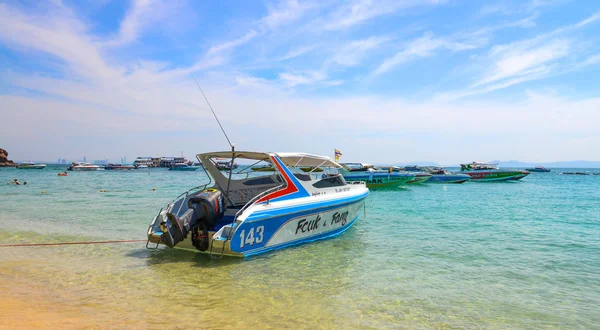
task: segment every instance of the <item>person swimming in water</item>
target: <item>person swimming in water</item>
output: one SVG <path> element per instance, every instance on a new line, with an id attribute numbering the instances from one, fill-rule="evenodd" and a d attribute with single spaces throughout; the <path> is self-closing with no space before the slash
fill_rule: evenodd
<path id="1" fill-rule="evenodd" d="M 15 178 L 12 182 L 8 182 L 8 184 L 11 184 L 20 185 L 19 181 Z"/>

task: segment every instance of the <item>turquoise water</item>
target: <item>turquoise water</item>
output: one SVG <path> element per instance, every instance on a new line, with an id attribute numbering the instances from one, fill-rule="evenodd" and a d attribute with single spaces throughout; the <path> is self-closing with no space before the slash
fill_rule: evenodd
<path id="1" fill-rule="evenodd" d="M 92 323 L 99 322 L 108 327 L 122 325 L 125 319 L 130 326 L 234 328 L 492 328 L 496 329 L 549 328 L 599 328 L 600 319 L 600 176 L 564 176 L 554 169 L 552 173 L 534 173 L 519 182 L 420 185 L 390 190 L 373 190 L 367 201 L 367 217 L 359 220 L 354 227 L 338 238 L 279 251 L 244 260 L 232 259 L 210 260 L 207 256 L 172 250 L 146 251 L 143 243 L 104 245 L 21 248 L 0 248 L 0 281 L 36 287 L 45 299 L 84 306 L 77 310 Z M 68 177 L 55 176 L 62 168 L 25 170 L 1 168 L 0 183 L 17 179 L 29 182 L 27 186 L 0 185 L 0 244 L 83 240 L 144 239 L 148 223 L 161 207 L 181 192 L 206 181 L 203 172 L 172 172 L 161 169 L 120 172 L 116 171 L 70 172 Z"/>

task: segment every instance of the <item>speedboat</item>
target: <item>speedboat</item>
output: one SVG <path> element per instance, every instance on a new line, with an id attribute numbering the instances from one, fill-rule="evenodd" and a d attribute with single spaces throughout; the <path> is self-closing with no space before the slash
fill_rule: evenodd
<path id="1" fill-rule="evenodd" d="M 16 167 L 19 169 L 43 169 L 48 165 L 44 164 L 36 164 L 33 162 L 23 162 Z"/>
<path id="2" fill-rule="evenodd" d="M 169 170 L 176 171 L 194 171 L 198 169 L 200 167 L 193 166 L 187 163 L 177 163 L 170 167 Z"/>
<path id="3" fill-rule="evenodd" d="M 110 163 L 109 164 L 104 166 L 104 169 L 107 170 L 130 170 L 135 168 L 135 166 L 131 165 L 114 164 Z"/>
<path id="4" fill-rule="evenodd" d="M 526 169 L 527 171 L 532 172 L 551 172 L 551 170 L 549 169 L 547 169 L 543 166 L 536 166 L 533 168 Z"/>
<path id="5" fill-rule="evenodd" d="M 237 168 L 239 165 L 232 160 L 231 161 L 220 159 L 215 159 L 214 161 L 216 168 L 217 168 L 222 171 L 229 171 Z"/>
<path id="6" fill-rule="evenodd" d="M 413 166 L 406 166 L 402 168 L 393 167 L 393 170 L 404 171 L 415 175 L 415 178 L 407 182 L 407 184 L 415 184 L 427 182 L 431 177 L 432 176 L 431 174 L 424 171 L 416 165 L 411 165 Z"/>
<path id="7" fill-rule="evenodd" d="M 403 172 L 394 172 L 391 167 L 389 170 L 375 169 L 373 164 L 361 163 L 354 163 L 349 162 L 345 163 L 341 163 L 342 168 L 338 169 L 346 181 L 351 182 L 365 182 L 368 188 L 387 187 L 397 187 L 406 184 L 415 178 L 414 174 Z"/>
<path id="8" fill-rule="evenodd" d="M 468 174 L 454 173 L 450 172 L 440 167 L 423 167 L 422 169 L 432 175 L 426 183 L 445 183 L 460 184 L 470 180 L 472 176 L 466 175 Z"/>
<path id="9" fill-rule="evenodd" d="M 364 183 L 347 183 L 340 173 L 320 174 L 293 172 L 297 166 L 329 168 L 340 168 L 339 164 L 326 157 L 300 153 L 284 153 L 227 151 L 207 153 L 197 155 L 211 181 L 207 184 L 189 190 L 164 207 L 152 221 L 147 231 L 148 245 L 154 242 L 156 248 L 162 244 L 172 248 L 186 249 L 218 256 L 222 255 L 245 257 L 291 246 L 337 236 L 350 228 L 358 219 L 369 191 Z M 270 163 L 276 170 L 272 173 L 222 173 L 213 160 L 224 157 L 234 160 L 239 159 Z"/>
<path id="10" fill-rule="evenodd" d="M 150 168 L 146 165 L 138 165 L 133 167 L 136 169 L 146 169 Z"/>
<path id="11" fill-rule="evenodd" d="M 477 182 L 500 181 L 509 181 L 520 180 L 531 173 L 527 171 L 521 170 L 499 169 L 497 164 L 473 162 L 469 164 L 461 164 L 461 173 L 471 176 L 472 180 Z"/>
<path id="12" fill-rule="evenodd" d="M 323 169 L 321 168 L 305 167 L 300 167 L 300 171 L 301 170 L 304 172 L 323 172 Z"/>
<path id="13" fill-rule="evenodd" d="M 253 171 L 262 172 L 273 172 L 275 171 L 275 167 L 271 164 L 268 164 L 264 165 L 251 167 L 252 172 Z"/>
<path id="14" fill-rule="evenodd" d="M 91 163 L 83 162 L 72 162 L 72 165 L 67 168 L 68 170 L 73 171 L 95 171 L 99 169 L 99 166 L 90 164 Z"/>

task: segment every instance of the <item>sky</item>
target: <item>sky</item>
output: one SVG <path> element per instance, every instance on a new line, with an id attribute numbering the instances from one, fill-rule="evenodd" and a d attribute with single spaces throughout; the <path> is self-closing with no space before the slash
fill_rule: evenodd
<path id="1" fill-rule="evenodd" d="M 432 161 L 443 164 L 500 159 L 539 162 L 575 160 L 600 160 L 600 1 L 537 0 L 503 1 L 422 0 L 293 1 L 96 0 L 0 1 L 0 144 L 13 160 L 100 159 L 118 160 L 122 157 L 184 155 L 192 159 L 196 153 L 230 149 L 193 79 L 198 81 L 237 150 L 299 152 L 333 156 L 334 147 L 342 151 L 342 160 L 381 163 Z"/>

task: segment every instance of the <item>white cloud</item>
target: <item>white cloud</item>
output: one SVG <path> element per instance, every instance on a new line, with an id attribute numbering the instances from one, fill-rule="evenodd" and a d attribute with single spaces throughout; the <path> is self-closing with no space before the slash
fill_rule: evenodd
<path id="1" fill-rule="evenodd" d="M 278 74 L 280 79 L 287 87 L 293 87 L 299 85 L 308 85 L 323 81 L 327 79 L 327 75 L 321 71 L 307 71 L 309 72 L 291 73 L 287 72 Z"/>
<path id="2" fill-rule="evenodd" d="M 529 75 L 534 75 L 538 76 L 540 72 L 550 73 L 550 65 L 561 59 L 569 54 L 571 47 L 569 40 L 559 39 L 557 40 L 552 40 L 548 43 L 544 42 L 531 44 L 523 43 L 504 46 L 492 49 L 490 52 L 490 58 L 493 63 L 491 68 L 486 72 L 482 78 L 470 86 L 472 88 L 491 83 L 517 77 L 525 77 Z"/>
<path id="3" fill-rule="evenodd" d="M 293 23 L 300 19 L 310 9 L 317 7 L 317 4 L 309 1 L 286 0 L 281 2 L 275 6 L 269 6 L 269 13 L 261 21 L 261 25 L 267 29 L 274 30 L 281 26 Z"/>
<path id="4" fill-rule="evenodd" d="M 109 39 L 99 42 L 99 45 L 106 47 L 117 47 L 129 44 L 137 40 L 148 30 L 160 26 L 161 31 L 168 30 L 171 35 L 174 31 L 172 22 L 175 17 L 181 25 L 188 19 L 185 15 L 177 14 L 180 11 L 184 11 L 186 0 L 131 0 L 131 6 L 120 24 L 118 33 Z"/>
<path id="5" fill-rule="evenodd" d="M 233 49 L 237 47 L 245 44 L 257 36 L 257 31 L 251 30 L 243 36 L 237 39 L 225 42 L 214 46 L 209 49 L 208 54 L 211 55 L 217 54 L 217 53 Z"/>
<path id="6" fill-rule="evenodd" d="M 99 50 L 95 47 L 87 35 L 85 25 L 78 21 L 70 10 L 60 6 L 52 7 L 48 15 L 27 15 L 20 10 L 0 2 L 0 19 L 3 23 L 0 32 L 0 39 L 8 44 L 28 51 L 41 52 L 52 55 L 68 64 L 76 73 L 89 78 L 99 78 L 110 79 L 121 73 L 121 69 L 114 69 L 107 64 Z"/>
<path id="7" fill-rule="evenodd" d="M 279 61 L 284 61 L 298 57 L 308 53 L 316 49 L 318 45 L 307 45 L 309 46 L 304 46 L 292 49 L 284 55 L 277 59 Z"/>
<path id="8" fill-rule="evenodd" d="M 354 41 L 350 42 L 335 50 L 335 55 L 327 62 L 336 63 L 343 66 L 354 66 L 360 63 L 360 62 L 365 56 L 368 51 L 373 50 L 390 40 L 390 38 L 386 37 L 373 36 L 366 39 Z"/>
<path id="9" fill-rule="evenodd" d="M 381 16 L 392 14 L 402 9 L 413 7 L 429 5 L 436 5 L 446 1 L 438 0 L 417 0 L 413 1 L 409 0 L 399 1 L 401 0 L 385 1 L 361 0 L 355 0 L 335 11 L 334 14 L 327 18 L 327 21 L 324 26 L 324 30 L 340 30 L 349 28 L 363 23 Z"/>
<path id="10" fill-rule="evenodd" d="M 379 75 L 387 72 L 400 65 L 418 58 L 429 57 L 435 55 L 435 51 L 439 49 L 447 49 L 453 51 L 461 51 L 473 49 L 480 47 L 486 42 L 486 40 L 477 38 L 478 39 L 453 40 L 440 37 L 436 37 L 431 33 L 426 33 L 425 35 L 408 43 L 403 49 L 391 57 L 385 59 L 381 65 L 375 70 L 374 75 Z"/>

